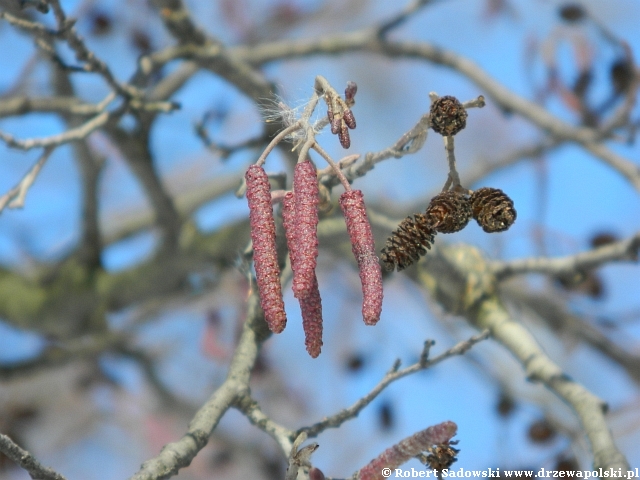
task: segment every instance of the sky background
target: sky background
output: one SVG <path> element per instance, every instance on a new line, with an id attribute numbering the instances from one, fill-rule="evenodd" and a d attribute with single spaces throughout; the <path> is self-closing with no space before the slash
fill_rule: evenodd
<path id="1" fill-rule="evenodd" d="M 539 386 L 526 383 L 521 368 L 498 345 L 486 341 L 473 349 L 468 358 L 457 358 L 393 384 L 357 418 L 340 429 L 323 432 L 312 461 L 328 475 L 347 476 L 390 445 L 420 429 L 449 419 L 458 423 L 461 453 L 455 468 L 551 468 L 558 452 L 571 444 L 562 434 L 541 446 L 527 439 L 527 426 L 545 414 L 569 428 L 576 426 L 569 410 Z M 361 323 L 358 273 L 325 250 L 319 256 L 319 284 L 323 299 L 325 330 L 323 354 L 315 361 L 306 355 L 297 303 L 287 290 L 288 329 L 265 344 L 267 358 L 281 384 L 257 381 L 253 392 L 275 418 L 291 428 L 314 422 L 351 404 L 371 389 L 399 357 L 405 365 L 416 360 L 425 339 L 435 339 L 434 355 L 475 333 L 462 319 L 446 316 L 402 273 L 386 279 L 382 321 L 373 329 Z M 489 162 L 541 138 L 540 132 L 518 117 L 502 113 L 489 99 L 486 108 L 470 110 L 466 129 L 456 136 L 456 155 L 463 184 L 470 188 L 489 186 L 503 189 L 515 202 L 519 219 L 508 232 L 487 236 L 475 223 L 459 233 L 436 241 L 471 242 L 492 258 L 510 259 L 542 254 L 567 255 L 587 249 L 592 235 L 607 230 L 624 239 L 640 230 L 640 197 L 625 179 L 576 145 L 565 145 L 535 161 L 527 160 L 491 175 L 477 185 L 465 185 L 465 173 L 479 162 Z M 577 73 L 572 42 L 585 41 L 593 57 L 595 80 L 590 99 L 598 105 L 611 93 L 607 70 L 620 52 L 602 39 L 595 27 L 563 25 L 557 14 L 561 2 L 549 0 L 510 0 L 508 9 L 492 15 L 490 6 L 500 2 L 451 0 L 436 2 L 392 34 L 393 38 L 431 42 L 469 58 L 511 90 L 533 101 L 547 80 L 540 50 L 554 38 L 562 38 L 554 52 L 561 80 L 571 85 Z M 349 79 L 359 84 L 354 111 L 358 124 L 348 153 L 374 152 L 390 145 L 429 109 L 429 91 L 468 100 L 485 92 L 455 72 L 412 60 L 381 59 L 365 53 L 332 57 L 316 57 L 269 64 L 264 70 L 290 106 L 300 106 L 309 98 L 315 75 L 322 74 L 340 91 Z M 87 421 L 75 429 L 61 423 L 32 447 L 44 461 L 71 478 L 112 479 L 129 477 L 169 431 L 176 439 L 187 423 L 179 415 L 156 410 L 139 369 L 129 361 L 107 355 L 99 363 L 117 387 L 96 386 L 82 403 Z M 232 145 L 261 133 L 261 119 L 256 107 L 232 87 L 208 73 L 198 73 L 174 98 L 183 108 L 156 121 L 151 140 L 158 171 L 171 192 L 179 193 L 223 174 L 241 174 L 257 157 L 257 151 L 241 151 L 224 161 L 206 149 L 192 128 L 212 108 L 224 119 L 207 124 L 211 137 Z M 229 348 L 242 309 L 237 300 L 241 277 L 230 273 L 221 291 L 200 293 L 195 279 L 193 298 L 173 303 L 139 332 L 139 343 L 159 355 L 161 377 L 172 390 L 195 405 L 201 404 L 224 378 L 228 358 L 216 358 L 206 351 L 207 312 L 218 311 Z M 0 264 L 22 268 L 35 261 L 60 259 L 76 245 L 80 230 L 80 179 L 69 146 L 57 149 L 30 190 L 23 210 L 7 210 L 0 215 Z M 528 317 L 526 324 L 564 371 L 611 405 L 610 426 L 633 467 L 640 465 L 639 387 L 606 359 L 572 339 L 551 335 L 540 322 Z M 131 31 L 146 31 L 155 48 L 172 44 L 155 13 L 142 0 L 62 2 L 93 49 L 123 81 L 134 72 L 139 53 L 131 45 Z M 424 208 L 446 179 L 447 165 L 441 138 L 432 131 L 424 148 L 416 154 L 383 162 L 353 185 L 363 191 L 368 204 L 389 207 L 398 219 Z M 639 352 L 640 272 L 638 265 L 618 264 L 600 269 L 606 295 L 597 301 L 581 294 L 569 296 L 572 309 L 592 319 L 634 317 L 610 335 L 628 350 Z M 371 1 L 308 1 L 289 2 L 300 12 L 309 13 L 310 21 L 282 29 L 284 38 L 314 37 L 364 27 L 395 12 L 403 2 Z M 149 206 L 121 156 L 101 133 L 95 133 L 89 143 L 107 159 L 100 184 L 100 218 L 105 226 Z M 201 26 L 232 46 L 251 33 L 270 40 L 279 32 L 267 22 L 278 2 L 243 0 L 241 4 L 249 27 L 240 28 L 221 13 L 223 2 L 186 2 Z M 631 0 L 597 1 L 579 2 L 635 51 L 640 51 L 640 3 Z M 0 43 L 3 47 L 0 91 L 9 92 L 33 57 L 33 41 L 6 24 L 0 24 Z M 102 261 L 109 271 L 123 270 L 149 257 L 157 240 L 153 232 L 145 232 L 105 248 Z M 193 216 L 200 228 L 208 232 L 249 213 L 245 202 L 230 194 L 201 207 Z M 38 354 L 45 342 L 35 334 L 18 331 L 0 321 L 0 362 L 11 362 Z M 0 120 L 0 129 L 23 138 L 59 133 L 64 125 L 50 114 Z M 12 188 L 38 157 L 39 152 L 19 152 L 0 145 L 0 193 Z M 274 443 L 235 412 L 229 412 L 218 427 L 224 435 L 275 450 Z M 508 420 L 498 416 L 496 378 L 508 380 L 521 399 Z M 99 78 L 74 76 L 80 97 L 91 102 L 100 101 L 108 91 Z M 48 93 L 47 69 L 38 63 L 26 77 L 28 91 L 42 96 Z M 556 95 L 550 95 L 543 103 L 552 113 L 572 124 L 579 119 Z M 100 11 L 114 19 L 109 34 L 96 35 L 91 19 Z M 345 155 L 335 138 L 325 131 L 318 140 L 335 159 Z M 620 143 L 610 147 L 638 164 L 639 146 Z M 270 173 L 287 168 L 276 151 L 265 164 Z M 344 363 L 356 353 L 364 359 L 363 370 L 349 372 Z M 393 427 L 380 428 L 380 409 L 392 408 Z M 551 285 L 538 276 L 525 280 L 542 292 Z M 127 311 L 111 317 L 114 328 L 127 323 Z M 65 400 L 58 416 L 72 415 L 71 400 Z M 11 395 L 9 386 L 0 384 L 0 400 Z M 414 460 L 402 468 L 420 467 Z M 589 461 L 579 456 L 583 470 Z M 28 478 L 17 472 L 9 478 Z"/>

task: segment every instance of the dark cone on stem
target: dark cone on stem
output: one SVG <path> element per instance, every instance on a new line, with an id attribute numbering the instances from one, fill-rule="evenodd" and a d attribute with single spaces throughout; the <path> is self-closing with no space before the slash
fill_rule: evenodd
<path id="1" fill-rule="evenodd" d="M 459 100 L 452 96 L 442 96 L 432 103 L 430 110 L 430 126 L 436 132 L 444 136 L 453 136 L 466 127 L 467 112 Z"/>
<path id="2" fill-rule="evenodd" d="M 502 190 L 494 188 L 484 187 L 473 192 L 470 198 L 473 217 L 486 233 L 501 232 L 507 230 L 515 222 L 517 215 L 513 202 Z"/>
<path id="3" fill-rule="evenodd" d="M 392 234 L 388 239 L 385 246 L 381 252 L 381 257 L 386 269 L 390 271 L 396 268 L 400 271 L 414 263 L 430 249 L 435 237 L 436 231 L 430 224 L 428 218 L 425 214 L 417 214 L 413 217 L 409 216 L 399 224 L 398 228 Z"/>
<path id="4" fill-rule="evenodd" d="M 453 191 L 445 191 L 432 198 L 430 203 L 425 212 L 430 224 L 440 233 L 453 233 L 462 230 L 468 223 L 472 216 L 471 207 L 468 199 L 464 194 Z"/>

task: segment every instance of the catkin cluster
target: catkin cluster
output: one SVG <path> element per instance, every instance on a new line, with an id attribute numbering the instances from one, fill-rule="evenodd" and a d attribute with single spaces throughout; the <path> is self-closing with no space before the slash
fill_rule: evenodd
<path id="1" fill-rule="evenodd" d="M 455 233 L 465 228 L 471 218 L 475 219 L 484 231 L 488 233 L 500 232 L 506 230 L 515 222 L 517 214 L 512 200 L 501 190 L 493 188 L 484 187 L 473 192 L 469 195 L 453 190 L 445 191 L 433 197 L 424 214 L 419 213 L 408 217 L 400 223 L 398 227 L 390 236 L 381 252 L 382 261 L 386 269 L 400 271 L 414 263 L 430 249 L 436 233 Z"/>
<path id="2" fill-rule="evenodd" d="M 293 275 L 292 289 L 300 304 L 307 352 L 314 358 L 320 354 L 322 345 L 322 306 L 316 273 L 318 250 L 317 230 L 319 194 L 316 169 L 309 159 L 297 164 L 294 171 L 293 191 L 286 193 L 282 199 L 282 209 L 283 223 Z M 253 243 L 255 270 L 260 299 L 267 323 L 272 332 L 279 333 L 285 328 L 286 321 L 277 260 L 275 224 L 273 218 L 272 201 L 268 179 L 262 167 L 253 164 L 246 172 L 247 194 L 250 211 L 251 236 Z M 380 318 L 382 303 L 382 275 L 376 252 L 372 231 L 365 209 L 363 195 L 360 190 L 349 190 L 341 195 L 339 202 L 343 212 L 354 255 L 358 264 L 363 294 L 362 315 L 366 325 L 375 325 Z"/>

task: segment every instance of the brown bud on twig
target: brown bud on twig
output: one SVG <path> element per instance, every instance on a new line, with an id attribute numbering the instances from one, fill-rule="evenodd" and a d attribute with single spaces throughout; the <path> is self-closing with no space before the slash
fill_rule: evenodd
<path id="1" fill-rule="evenodd" d="M 490 233 L 505 231 L 515 222 L 517 215 L 513 202 L 502 190 L 488 187 L 483 187 L 473 192 L 470 198 L 473 218 L 475 219 L 485 232 Z"/>
<path id="2" fill-rule="evenodd" d="M 356 121 L 354 116 L 351 110 L 350 109 L 346 109 L 343 114 L 343 118 L 345 122 L 349 129 L 355 129 L 356 127 Z"/>
<path id="3" fill-rule="evenodd" d="M 403 220 L 388 239 L 384 248 L 383 247 L 381 257 L 387 270 L 394 270 L 397 266 L 397 270 L 400 271 L 414 263 L 430 249 L 435 237 L 436 231 L 430 224 L 427 216 L 423 214 L 415 214 L 413 218 L 410 216 Z"/>
<path id="4" fill-rule="evenodd" d="M 285 313 L 280 281 L 280 272 L 277 259 L 275 224 L 273 217 L 270 188 L 268 177 L 262 167 L 253 164 L 248 169 L 245 175 L 247 188 L 246 195 L 249 204 L 251 235 L 253 246 L 253 255 L 261 306 L 264 312 L 266 322 L 272 332 L 279 333 L 283 331 L 287 321 Z"/>
<path id="5" fill-rule="evenodd" d="M 433 197 L 425 213 L 430 224 L 440 233 L 453 233 L 462 230 L 468 223 L 471 218 L 471 208 L 468 199 L 464 194 L 454 191 L 445 191 Z"/>
<path id="6" fill-rule="evenodd" d="M 366 213 L 362 190 L 351 190 L 343 193 L 340 197 L 339 202 L 345 218 L 347 229 L 352 245 L 352 251 L 358 263 L 363 295 L 363 303 L 362 312 L 365 325 L 374 325 L 379 321 L 382 307 L 383 293 L 381 268 L 375 250 L 375 245 L 370 223 Z"/>
<path id="7" fill-rule="evenodd" d="M 357 92 L 357 85 L 356 83 L 352 81 L 348 81 L 345 90 L 345 101 L 349 104 L 353 102 L 354 100 L 355 95 Z"/>
<path id="8" fill-rule="evenodd" d="M 297 249 L 293 281 L 293 288 L 294 294 L 298 299 L 308 294 L 312 287 L 318 255 L 318 244 L 317 233 L 319 193 L 316 169 L 309 159 L 297 164 L 294 170 L 295 214 L 295 240 Z"/>
<path id="9" fill-rule="evenodd" d="M 468 115 L 466 110 L 458 99 L 452 96 L 442 96 L 433 102 L 430 109 L 430 125 L 433 130 L 444 136 L 453 136 L 466 127 L 466 120 Z"/>
<path id="10" fill-rule="evenodd" d="M 307 295 L 298 298 L 300 303 L 303 321 L 303 327 L 305 334 L 305 344 L 308 352 L 314 359 L 320 354 L 322 345 L 322 332 L 323 328 L 322 319 L 322 311 L 321 300 L 318 285 L 317 278 L 314 271 L 311 288 Z M 295 200 L 293 192 L 287 192 L 283 200 L 283 206 L 282 210 L 283 222 L 292 269 L 295 275 L 297 267 L 297 261 L 300 254 L 298 249 L 299 245 L 297 240 L 295 218 Z"/>
<path id="11" fill-rule="evenodd" d="M 340 129 L 338 133 L 338 137 L 341 145 L 343 148 L 348 149 L 350 146 L 350 136 L 348 131 L 348 127 L 344 121 L 344 119 L 340 125 Z"/>
<path id="12" fill-rule="evenodd" d="M 383 471 L 386 469 L 393 469 L 405 463 L 413 457 L 424 451 L 428 451 L 433 445 L 444 444 L 448 443 L 452 437 L 456 434 L 457 426 L 454 422 L 447 421 L 418 432 L 386 450 L 359 471 L 356 478 L 360 480 L 384 480 Z"/>

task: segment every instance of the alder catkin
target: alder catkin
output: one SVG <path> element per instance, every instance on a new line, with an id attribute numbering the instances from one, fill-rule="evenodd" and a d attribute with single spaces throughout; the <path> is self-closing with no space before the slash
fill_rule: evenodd
<path id="1" fill-rule="evenodd" d="M 303 321 L 303 327 L 305 334 L 305 344 L 308 352 L 314 359 L 320 354 L 322 345 L 322 333 L 323 329 L 322 318 L 322 310 L 320 294 L 318 286 L 317 278 L 314 271 L 311 288 L 307 295 L 298 298 L 300 304 Z M 291 265 L 294 275 L 297 267 L 298 249 L 298 244 L 296 240 L 295 221 L 295 198 L 293 192 L 287 192 L 283 198 L 282 207 L 283 225 L 285 232 Z"/>
<path id="2" fill-rule="evenodd" d="M 453 421 L 447 421 L 437 425 L 432 426 L 413 435 L 386 450 L 359 471 L 356 478 L 360 480 L 382 480 L 386 478 L 383 474 L 383 469 L 395 469 L 422 452 L 428 450 L 431 446 L 446 443 L 456 434 L 457 426 Z"/>
<path id="3" fill-rule="evenodd" d="M 358 263 L 363 295 L 363 305 L 362 310 L 365 325 L 374 325 L 379 321 L 382 307 L 383 293 L 381 268 L 375 250 L 375 245 L 370 223 L 367 216 L 362 191 L 358 190 L 351 190 L 343 193 L 340 197 L 339 202 L 345 218 L 348 232 L 352 246 L 352 251 Z"/>
<path id="4" fill-rule="evenodd" d="M 444 233 L 454 233 L 463 229 L 468 223 L 472 215 L 470 203 L 464 194 L 450 190 L 441 193 L 432 198 L 425 212 L 430 224 L 439 232 Z"/>
<path id="5" fill-rule="evenodd" d="M 308 294 L 312 287 L 317 262 L 318 250 L 317 228 L 318 218 L 319 193 L 316 169 L 309 159 L 297 164 L 294 170 L 294 208 L 295 212 L 294 219 L 295 225 L 294 234 L 296 249 L 296 266 L 294 270 L 293 285 L 294 297 L 299 298 Z"/>
<path id="6" fill-rule="evenodd" d="M 413 217 L 409 216 L 403 220 L 387 240 L 385 246 L 382 250 L 381 257 L 386 269 L 391 271 L 396 268 L 400 271 L 414 263 L 430 249 L 437 231 L 430 225 L 428 217 L 424 214 L 415 214 Z"/>
<path id="7" fill-rule="evenodd" d="M 249 204 L 251 235 L 253 246 L 253 256 L 260 301 L 269 329 L 274 333 L 279 333 L 283 331 L 286 325 L 286 317 L 280 281 L 280 272 L 277 257 L 275 225 L 271 200 L 270 186 L 268 178 L 262 167 L 253 165 L 248 168 L 245 177 L 247 186 L 246 195 Z"/>

